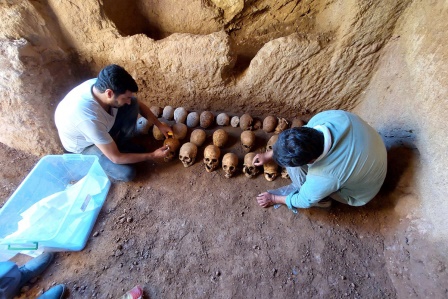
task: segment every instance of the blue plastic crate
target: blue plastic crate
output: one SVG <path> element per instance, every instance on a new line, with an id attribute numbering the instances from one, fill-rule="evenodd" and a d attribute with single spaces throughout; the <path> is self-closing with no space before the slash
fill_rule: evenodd
<path id="1" fill-rule="evenodd" d="M 51 155 L 43 157 L 31 171 L 5 204 L 0 211 L 0 249 L 11 251 L 38 250 L 42 249 L 56 251 L 74 251 L 83 250 L 108 193 L 111 183 L 98 161 L 97 156 L 70 154 L 68 155 Z"/>

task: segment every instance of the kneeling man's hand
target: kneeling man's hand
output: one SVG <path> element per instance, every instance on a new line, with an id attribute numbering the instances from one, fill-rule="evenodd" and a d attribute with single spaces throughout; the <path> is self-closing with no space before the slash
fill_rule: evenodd
<path id="1" fill-rule="evenodd" d="M 259 194 L 256 199 L 259 205 L 265 208 L 267 208 L 275 204 L 274 199 L 274 195 L 270 193 L 266 192 Z"/>

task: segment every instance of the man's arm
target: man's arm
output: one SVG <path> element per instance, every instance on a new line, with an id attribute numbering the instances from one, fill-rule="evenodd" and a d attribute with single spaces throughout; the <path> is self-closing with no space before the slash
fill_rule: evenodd
<path id="1" fill-rule="evenodd" d="M 273 150 L 263 153 L 260 153 L 255 156 L 253 160 L 253 164 L 256 166 L 261 166 L 266 163 L 270 162 L 273 158 Z"/>
<path id="2" fill-rule="evenodd" d="M 118 149 L 117 144 L 113 141 L 108 144 L 98 144 L 96 145 L 103 153 L 109 160 L 116 164 L 131 164 L 148 160 L 155 160 L 163 158 L 169 153 L 169 146 L 164 146 L 158 149 L 153 152 L 147 153 L 121 153 Z"/>
<path id="3" fill-rule="evenodd" d="M 161 123 L 157 118 L 151 111 L 142 101 L 138 100 L 139 109 L 142 116 L 157 126 L 167 139 L 169 137 L 168 134 L 170 131 L 172 134 L 172 129 L 168 126 Z"/>
<path id="4" fill-rule="evenodd" d="M 262 193 L 257 196 L 257 201 L 259 205 L 265 208 L 269 207 L 276 204 L 286 204 L 285 199 L 286 201 L 286 196 L 276 195 L 266 192 Z"/>

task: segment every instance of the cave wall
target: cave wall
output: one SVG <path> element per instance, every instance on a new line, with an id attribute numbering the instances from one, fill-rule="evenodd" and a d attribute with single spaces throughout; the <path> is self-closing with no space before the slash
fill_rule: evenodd
<path id="1" fill-rule="evenodd" d="M 255 116 L 265 116 L 267 111 L 285 117 L 337 108 L 351 110 L 359 101 L 362 91 L 367 87 L 381 49 L 389 39 L 396 22 L 410 1 L 383 2 L 375 3 L 364 1 L 218 1 L 194 0 L 187 3 L 168 1 L 165 7 L 157 1 L 133 1 L 129 10 L 125 10 L 127 1 L 84 1 L 82 6 L 69 1 L 9 1 L 1 6 L 4 14 L 12 17 L 2 29 L 3 43 L 12 53 L 21 49 L 13 43 L 23 37 L 37 58 L 52 54 L 53 60 L 43 59 L 33 66 L 26 64 L 29 59 L 17 54 L 5 60 L 14 61 L 19 69 L 11 71 L 11 77 L 21 73 L 39 82 L 21 82 L 23 88 L 5 91 L 2 97 L 2 119 L 13 124 L 0 141 L 36 154 L 53 153 L 59 144 L 52 123 L 53 107 L 67 89 L 63 84 L 74 85 L 84 79 L 94 76 L 105 65 L 113 62 L 124 66 L 137 80 L 140 87 L 139 98 L 150 104 L 184 106 L 188 109 L 222 111 L 238 114 L 250 112 Z M 18 94 L 35 90 L 38 85 L 51 86 L 51 90 L 39 90 L 42 106 L 36 106 L 29 97 L 20 96 L 18 102 L 10 103 L 7 98 L 16 98 Z M 37 124 L 29 127 L 29 134 L 18 134 L 17 125 L 25 121 Z M 133 27 L 126 26 L 125 19 L 134 24 L 132 13 L 140 12 Z M 159 39 L 146 35 L 145 24 L 156 34 Z M 3 112 L 10 111 L 28 111 L 28 115 L 17 115 Z M 62 74 L 53 74 L 51 64 L 61 65 L 57 70 Z M 38 76 L 32 75 L 36 67 L 41 72 Z M 64 82 L 51 82 L 56 79 L 65 78 Z M 20 106 L 33 106 L 26 109 L 15 109 Z M 1 85 L 9 85 L 8 78 Z"/>
<path id="2" fill-rule="evenodd" d="M 448 234 L 446 229 L 448 222 L 446 215 L 448 204 L 446 197 L 448 190 L 448 163 L 444 157 L 448 144 L 448 123 L 446 119 L 446 112 L 448 108 L 448 73 L 447 69 L 448 55 L 445 45 L 448 40 L 448 3 L 444 1 L 432 1 L 428 2 L 414 1 L 401 17 L 388 44 L 383 50 L 375 72 L 358 105 L 354 110 L 380 131 L 390 149 L 389 154 L 398 153 L 395 158 L 400 161 L 402 167 L 410 167 L 414 169 L 413 176 L 400 179 L 395 187 L 400 190 L 399 199 L 390 199 L 395 201 L 394 209 L 397 219 L 407 225 L 398 225 L 407 247 L 413 246 L 414 250 L 407 253 L 421 268 L 436 269 L 432 274 L 432 280 L 440 270 L 437 262 L 446 259 Z M 437 248 L 440 256 L 427 255 L 428 250 Z M 391 264 L 399 264 L 403 260 L 391 257 Z M 414 275 L 414 284 L 418 286 L 422 277 Z M 393 171 L 393 161 L 389 166 L 389 172 Z"/>

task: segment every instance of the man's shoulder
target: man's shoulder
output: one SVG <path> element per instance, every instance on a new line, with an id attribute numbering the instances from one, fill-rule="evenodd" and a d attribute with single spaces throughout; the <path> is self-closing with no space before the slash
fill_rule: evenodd
<path id="1" fill-rule="evenodd" d="M 96 79 L 90 79 L 83 82 L 75 87 L 64 97 L 63 101 L 79 101 L 91 99 L 93 98 L 93 96 L 91 92 L 91 89 L 93 85 L 96 81 Z"/>
<path id="2" fill-rule="evenodd" d="M 310 126 L 322 125 L 326 123 L 341 123 L 349 121 L 351 117 L 353 114 L 349 112 L 342 110 L 328 110 L 316 114 L 316 115 L 311 118 L 308 124 Z"/>

